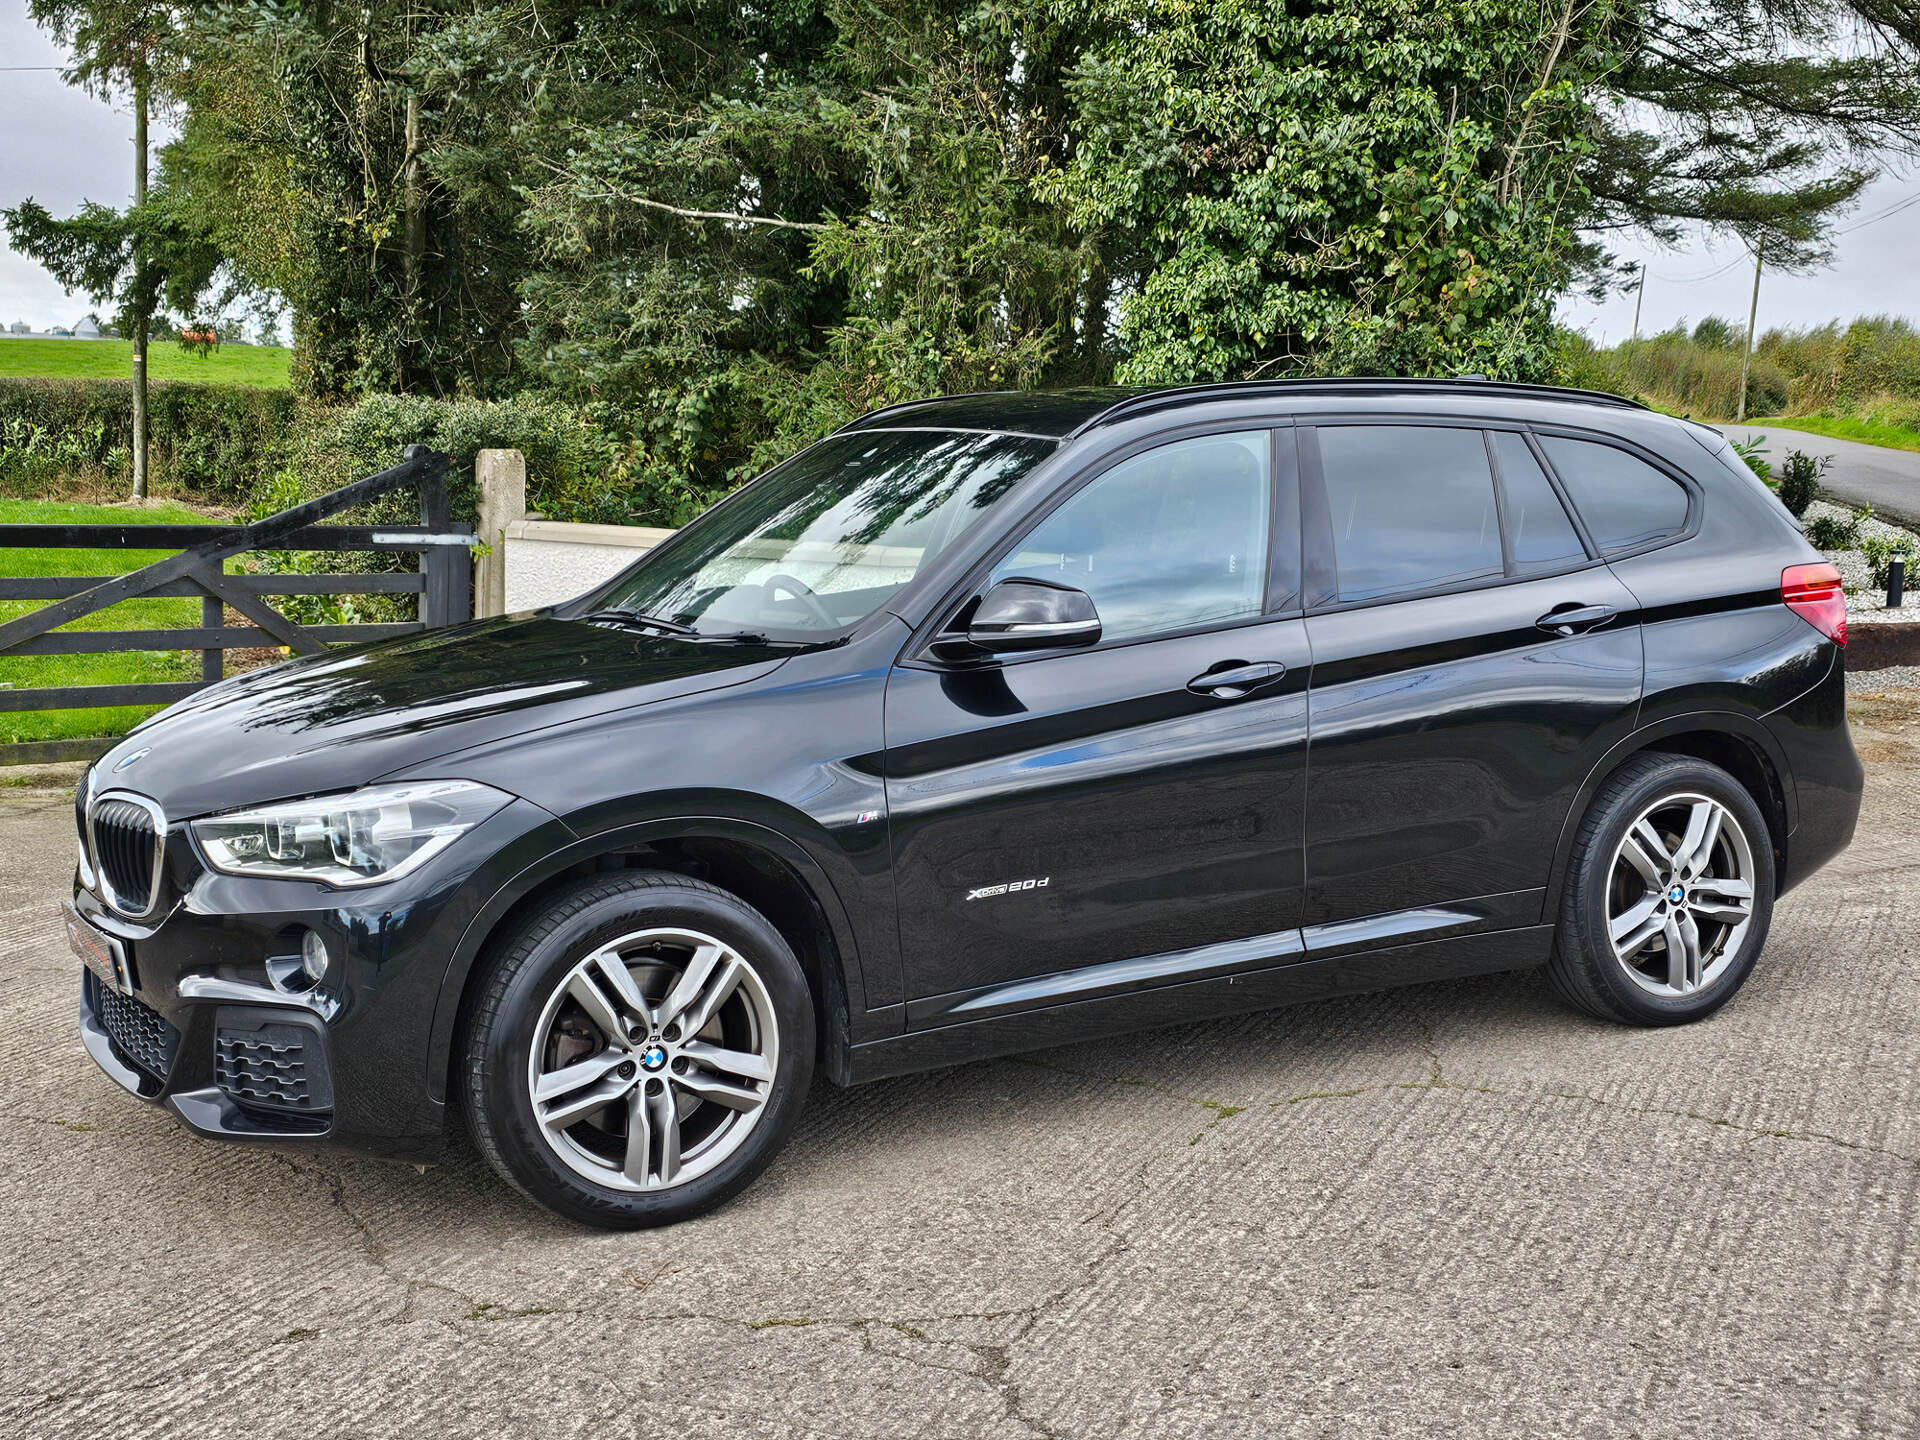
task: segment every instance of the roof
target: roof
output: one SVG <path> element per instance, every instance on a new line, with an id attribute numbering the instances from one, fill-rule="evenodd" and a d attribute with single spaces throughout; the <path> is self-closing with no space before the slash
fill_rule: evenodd
<path id="1" fill-rule="evenodd" d="M 1258 381 L 1172 387 L 1093 387 L 1041 392 L 989 392 L 905 402 L 867 413 L 845 428 L 929 428 L 1027 434 L 1062 440 L 1142 411 L 1213 400 L 1407 394 L 1455 397 L 1490 395 L 1539 401 L 1562 401 L 1645 410 L 1641 403 L 1609 392 L 1488 380 L 1477 377 L 1431 379 L 1360 377 Z"/>

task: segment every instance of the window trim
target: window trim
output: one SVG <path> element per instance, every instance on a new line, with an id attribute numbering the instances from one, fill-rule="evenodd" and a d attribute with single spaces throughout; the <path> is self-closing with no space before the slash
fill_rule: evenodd
<path id="1" fill-rule="evenodd" d="M 1604 559 L 1578 511 L 1545 458 L 1537 439 L 1526 429 L 1502 426 L 1488 426 L 1484 430 L 1489 458 L 1502 511 L 1503 541 L 1507 546 L 1507 574 L 1520 578 L 1534 578 L 1564 573 L 1584 567 L 1585 562 L 1571 562 L 1525 572 L 1516 571 L 1511 549 L 1511 537 L 1506 528 L 1506 479 L 1494 439 L 1496 434 L 1515 434 L 1533 457 L 1552 493 L 1560 503 L 1588 562 Z"/>
<path id="2" fill-rule="evenodd" d="M 1541 465 L 1573 522 L 1587 554 L 1558 567 L 1515 574 L 1511 567 L 1510 542 L 1506 526 L 1504 489 L 1489 437 L 1491 431 L 1514 432 L 1529 440 L 1528 427 L 1518 422 L 1456 416 L 1386 415 L 1322 416 L 1298 423 L 1302 461 L 1302 545 L 1311 526 L 1320 543 L 1307 551 L 1307 563 L 1313 567 L 1314 586 L 1305 613 L 1312 615 L 1348 611 L 1526 583 L 1575 573 L 1606 563 L 1595 554 L 1573 507 L 1569 504 L 1550 467 Z M 1339 600 L 1337 556 L 1332 535 L 1332 518 L 1318 438 L 1320 428 L 1345 428 L 1360 425 L 1391 425 L 1403 428 L 1447 428 L 1480 431 L 1487 454 L 1502 531 L 1503 573 L 1352 600 Z"/>
<path id="3" fill-rule="evenodd" d="M 1577 523 L 1591 551 L 1607 564 L 1622 561 L 1695 538 L 1701 526 L 1704 512 L 1704 491 L 1699 482 L 1672 463 L 1633 442 L 1609 434 L 1556 423 L 1543 423 L 1527 426 L 1537 457 Z M 1671 533 L 1609 554 L 1598 542 L 1539 439 L 1544 435 L 1607 446 L 1637 459 L 1676 484 L 1687 497 L 1687 511 L 1680 528 Z"/>
<path id="4" fill-rule="evenodd" d="M 1292 416 L 1242 417 L 1194 422 L 1161 430 L 1090 458 L 987 544 L 981 555 L 925 614 L 895 663 L 941 672 L 985 664 L 1020 665 L 1238 629 L 1304 615 L 1302 580 L 1290 596 L 1276 597 L 1276 583 L 1287 560 L 1280 524 L 1290 513 L 1303 577 L 1306 563 L 1305 526 L 1301 508 L 1303 456 L 1284 439 L 1299 428 Z M 981 586 L 996 564 L 1071 499 L 1121 465 L 1146 452 L 1193 439 L 1261 431 L 1269 432 L 1269 530 L 1268 567 L 1260 612 L 1116 639 L 1102 638 L 1092 646 L 988 657 L 976 661 L 951 662 L 930 653 L 930 647 L 947 632 L 963 609 L 982 593 Z M 1279 597 L 1289 601 L 1283 608 L 1274 608 Z"/>

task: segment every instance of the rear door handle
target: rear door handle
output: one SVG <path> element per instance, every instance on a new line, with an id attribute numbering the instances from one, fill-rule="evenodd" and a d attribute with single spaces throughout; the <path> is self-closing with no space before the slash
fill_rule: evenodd
<path id="1" fill-rule="evenodd" d="M 1284 678 L 1287 666 L 1279 662 L 1228 662 L 1228 668 L 1217 668 L 1190 679 L 1186 688 L 1193 693 L 1226 700 L 1241 699 Z"/>
<path id="2" fill-rule="evenodd" d="M 1617 612 L 1614 607 L 1606 605 L 1583 605 L 1568 603 L 1554 608 L 1535 622 L 1538 629 L 1564 637 L 1586 632 L 1599 627 L 1615 616 Z"/>

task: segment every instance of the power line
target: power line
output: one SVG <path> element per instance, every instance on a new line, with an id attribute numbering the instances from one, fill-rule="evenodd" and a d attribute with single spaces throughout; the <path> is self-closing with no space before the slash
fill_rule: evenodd
<path id="1" fill-rule="evenodd" d="M 1910 207 L 1920 203 L 1920 193 L 1916 193 L 1890 206 L 1882 211 L 1835 230 L 1834 234 L 1843 235 L 1878 222 Z"/>
<path id="2" fill-rule="evenodd" d="M 1712 270 L 1698 275 L 1683 277 L 1654 276 L 1664 283 L 1679 284 L 1692 284 L 1715 278 L 1743 263 L 1747 256 L 1737 255 L 1724 264 Z"/>

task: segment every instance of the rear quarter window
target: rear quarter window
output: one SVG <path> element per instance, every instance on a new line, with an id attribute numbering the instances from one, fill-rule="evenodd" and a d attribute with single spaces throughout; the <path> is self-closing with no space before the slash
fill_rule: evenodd
<path id="1" fill-rule="evenodd" d="M 1541 434 L 1540 445 L 1594 539 L 1605 555 L 1626 552 L 1676 534 L 1685 527 L 1689 504 L 1687 491 L 1675 480 L 1627 452 L 1607 444 Z"/>

